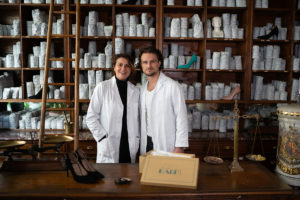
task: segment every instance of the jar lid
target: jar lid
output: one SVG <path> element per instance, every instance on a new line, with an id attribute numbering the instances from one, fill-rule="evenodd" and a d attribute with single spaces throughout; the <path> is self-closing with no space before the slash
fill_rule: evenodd
<path id="1" fill-rule="evenodd" d="M 284 115 L 299 116 L 300 116 L 300 104 L 287 104 L 289 105 L 285 105 L 278 107 L 277 112 L 278 110 L 278 114 Z"/>

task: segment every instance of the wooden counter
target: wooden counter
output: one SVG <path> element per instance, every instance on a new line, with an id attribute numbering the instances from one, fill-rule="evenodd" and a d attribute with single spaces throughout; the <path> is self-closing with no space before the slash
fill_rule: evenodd
<path id="1" fill-rule="evenodd" d="M 146 199 L 241 199 L 260 199 L 258 200 L 291 199 L 293 196 L 293 189 L 281 181 L 278 177 L 261 165 L 257 163 L 243 161 L 239 164 L 246 170 L 242 172 L 231 174 L 228 167 L 228 162 L 221 165 L 209 165 L 201 162 L 199 166 L 199 173 L 198 188 L 194 190 L 190 189 L 175 188 L 140 185 L 140 177 L 137 164 L 95 164 L 96 168 L 105 175 L 105 179 L 96 184 L 83 184 L 75 182 L 70 173 L 68 178 L 65 171 L 44 171 L 16 172 L 4 171 L 0 172 L 0 200 L 9 199 L 37 199 L 41 200 L 54 199 Z M 119 177 L 128 177 L 133 180 L 132 184 L 119 186 L 114 184 L 114 180 Z"/>

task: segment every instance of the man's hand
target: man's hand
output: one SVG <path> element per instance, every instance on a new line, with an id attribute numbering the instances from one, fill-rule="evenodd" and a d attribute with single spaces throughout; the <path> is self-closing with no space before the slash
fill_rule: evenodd
<path id="1" fill-rule="evenodd" d="M 175 153 L 184 153 L 184 148 L 180 147 L 175 147 L 174 152 Z"/>

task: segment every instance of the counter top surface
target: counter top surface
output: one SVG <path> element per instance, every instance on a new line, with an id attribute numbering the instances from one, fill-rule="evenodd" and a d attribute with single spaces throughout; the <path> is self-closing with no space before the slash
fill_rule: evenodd
<path id="1" fill-rule="evenodd" d="M 274 196 L 279 197 L 292 195 L 292 188 L 280 180 L 275 174 L 268 170 L 263 165 L 253 162 L 245 161 L 240 163 L 245 171 L 243 172 L 230 173 L 229 166 L 230 162 L 226 162 L 221 165 L 211 165 L 201 162 L 199 166 L 199 170 L 198 185 L 197 189 L 191 189 L 140 185 L 140 178 L 141 176 L 138 171 L 138 164 L 95 164 L 95 168 L 105 175 L 104 179 L 95 184 L 85 184 L 75 182 L 70 172 L 68 177 L 65 171 L 0 171 L 0 199 L 8 198 L 21 198 L 30 197 L 30 199 L 45 197 L 46 199 L 57 198 L 88 199 L 97 198 L 126 198 L 130 199 L 135 198 L 147 198 L 151 199 L 156 198 L 170 198 L 174 199 L 191 198 L 200 198 L 213 197 L 222 199 L 224 196 L 231 197 L 248 196 L 259 197 Z M 119 177 L 128 177 L 132 179 L 132 183 L 125 185 L 115 185 L 114 180 Z"/>

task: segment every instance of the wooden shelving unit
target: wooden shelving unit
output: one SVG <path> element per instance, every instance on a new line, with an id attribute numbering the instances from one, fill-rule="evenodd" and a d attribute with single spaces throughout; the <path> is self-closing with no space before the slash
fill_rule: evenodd
<path id="1" fill-rule="evenodd" d="M 300 11 L 297 7 L 297 0 L 285 0 L 287 1 L 275 0 L 269 1 L 269 8 L 255 8 L 255 1 L 247 0 L 247 7 L 211 7 L 211 0 L 202 0 L 203 6 L 186 6 L 186 0 L 175 0 L 175 6 L 170 6 L 166 5 L 166 0 L 159 1 L 151 0 L 149 6 L 141 5 L 117 5 L 115 0 L 112 5 L 86 4 L 80 6 L 81 18 L 81 26 L 83 25 L 85 16 L 91 11 L 98 11 L 100 20 L 113 27 L 112 36 L 108 37 L 104 36 L 80 36 L 80 47 L 87 51 L 87 45 L 88 41 L 97 41 L 97 52 L 103 52 L 104 44 L 108 41 L 112 41 L 114 53 L 115 38 L 122 38 L 126 43 L 130 43 L 133 49 L 152 45 L 161 50 L 172 43 L 176 43 L 185 47 L 186 51 L 196 54 L 201 57 L 201 69 L 163 69 L 163 72 L 178 80 L 190 84 L 194 82 L 202 82 L 202 100 L 188 100 L 186 104 L 207 103 L 233 104 L 233 101 L 226 101 L 222 100 L 210 101 L 205 101 L 205 86 L 208 82 L 217 80 L 226 84 L 232 82 L 236 82 L 240 83 L 242 91 L 241 98 L 238 102 L 241 108 L 242 112 L 246 111 L 251 104 L 260 104 L 264 105 L 280 103 L 292 103 L 291 97 L 292 79 L 300 77 L 299 71 L 292 71 L 292 60 L 294 53 L 294 46 L 300 43 L 300 41 L 294 41 L 294 28 L 296 21 L 300 21 Z M 12 45 L 19 41 L 21 48 L 21 68 L 7 68 L 4 66 L 0 66 L 0 75 L 7 71 L 13 72 L 16 86 L 22 86 L 23 99 L 1 99 L 0 103 L 17 102 L 42 102 L 38 99 L 29 99 L 26 95 L 26 82 L 31 81 L 34 74 L 39 74 L 40 68 L 28 68 L 28 54 L 32 52 L 32 47 L 39 44 L 42 41 L 46 41 L 46 36 L 28 36 L 26 29 L 26 21 L 31 20 L 31 11 L 37 8 L 48 12 L 49 8 L 49 4 L 26 4 L 20 2 L 14 4 L 0 3 L 0 11 L 2 16 L 0 20 L 0 24 L 12 24 L 13 19 L 19 19 L 20 23 L 20 36 L 0 36 L 0 57 L 12 52 Z M 155 18 L 155 23 L 156 33 L 155 37 L 116 37 L 116 14 L 125 12 L 132 14 L 139 15 L 145 11 Z M 203 38 L 164 37 L 163 19 L 167 16 L 172 17 L 191 17 L 195 14 L 198 14 L 203 22 L 204 36 Z M 274 77 L 287 82 L 288 100 L 284 101 L 251 100 L 251 82 L 254 75 L 263 75 L 266 81 L 271 81 Z M 221 16 L 222 13 L 238 14 L 239 28 L 244 28 L 244 39 L 239 39 L 207 38 L 206 32 L 207 20 L 215 16 Z M 252 70 L 252 45 L 279 45 L 281 48 L 280 56 L 286 60 L 286 69 L 281 71 L 269 70 Z M 225 47 L 232 47 L 233 56 L 238 54 L 242 56 L 242 70 L 220 70 L 206 69 L 206 50 L 217 51 L 223 51 Z M 287 40 L 269 40 L 253 39 L 253 28 L 256 26 L 262 26 L 270 22 L 274 23 L 275 17 L 282 17 L 282 26 L 287 27 Z M 75 34 L 73 38 L 56 37 L 55 48 L 56 57 L 71 57 L 71 54 L 75 52 Z M 64 69 L 51 69 L 57 79 L 61 79 L 67 83 L 73 83 L 74 68 L 66 61 Z M 49 102 L 55 102 L 69 104 L 74 103 L 74 86 L 69 85 L 66 89 L 66 95 L 65 99 L 57 100 L 49 100 Z M 67 36 L 72 34 L 72 26 L 75 22 L 75 17 L 65 18 L 64 32 Z M 76 6 L 72 0 L 69 4 L 56 5 L 57 8 L 68 9 L 75 12 Z M 96 70 L 111 71 L 111 68 L 80 68 L 80 72 L 84 72 L 88 70 Z M 80 99 L 78 103 L 89 103 L 89 99 Z M 141 70 L 137 70 L 137 80 L 140 81 Z M 72 121 L 77 118 L 76 114 L 72 113 Z M 77 114 L 84 111 L 80 109 Z"/>

